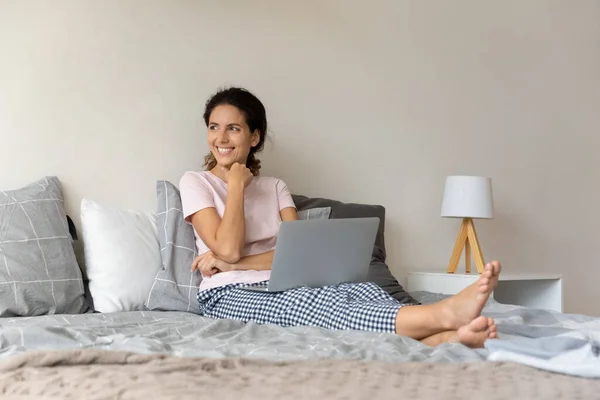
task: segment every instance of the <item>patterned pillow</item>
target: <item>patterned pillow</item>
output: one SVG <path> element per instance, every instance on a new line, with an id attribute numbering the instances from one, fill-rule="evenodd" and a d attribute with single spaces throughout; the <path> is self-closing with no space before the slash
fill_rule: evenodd
<path id="1" fill-rule="evenodd" d="M 20 189 L 8 191 L 0 191 L 0 317 L 33 316 L 52 314 L 75 314 L 87 311 L 81 271 L 76 260 L 63 201 L 62 188 L 57 177 L 46 177 Z"/>
<path id="2" fill-rule="evenodd" d="M 195 241 L 193 227 L 184 221 L 180 193 L 178 187 L 167 181 L 157 181 L 157 222 L 159 243 L 161 251 L 162 267 L 157 274 L 148 296 L 145 306 L 148 310 L 167 311 L 182 311 L 199 313 L 196 297 L 197 289 L 201 281 L 201 276 L 197 273 L 191 273 L 190 266 L 196 254 Z M 298 213 L 298 219 L 328 219 L 331 210 L 330 206 L 311 209 L 306 209 Z"/>
<path id="3" fill-rule="evenodd" d="M 297 213 L 298 219 L 302 220 L 325 219 L 329 219 L 331 211 L 331 207 L 318 207 L 316 208 L 307 209 L 303 210 L 299 210 Z"/>
<path id="4" fill-rule="evenodd" d="M 162 267 L 158 272 L 149 293 L 145 306 L 148 310 L 167 311 L 182 311 L 199 313 L 196 297 L 197 289 L 201 281 L 201 276 L 197 273 L 191 273 L 190 269 L 192 261 L 196 255 L 195 242 L 193 227 L 184 221 L 180 193 L 178 187 L 167 181 L 158 181 L 156 186 L 157 198 L 157 225 Z"/>

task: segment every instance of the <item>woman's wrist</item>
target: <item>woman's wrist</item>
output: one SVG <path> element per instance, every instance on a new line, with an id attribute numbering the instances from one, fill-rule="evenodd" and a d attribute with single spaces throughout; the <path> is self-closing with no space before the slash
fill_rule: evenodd
<path id="1" fill-rule="evenodd" d="M 231 179 L 227 182 L 228 184 L 228 192 L 232 191 L 239 191 L 243 192 L 245 187 L 245 185 L 243 181 L 235 179 Z"/>

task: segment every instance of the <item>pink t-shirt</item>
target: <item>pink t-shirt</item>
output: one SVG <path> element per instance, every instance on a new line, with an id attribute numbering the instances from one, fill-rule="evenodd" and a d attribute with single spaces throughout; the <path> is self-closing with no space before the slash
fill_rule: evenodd
<path id="1" fill-rule="evenodd" d="M 275 249 L 276 242 L 279 226 L 281 222 L 280 211 L 289 207 L 296 207 L 285 183 L 274 177 L 253 177 L 244 190 L 245 236 L 245 246 L 241 256 L 261 254 Z M 188 170 L 180 180 L 180 189 L 184 219 L 191 224 L 191 215 L 205 208 L 214 207 L 222 219 L 224 213 L 227 194 L 227 183 L 209 171 L 196 172 Z M 210 277 L 203 276 L 199 289 L 204 290 L 232 283 L 253 283 L 270 279 L 270 270 L 249 270 L 239 271 L 220 272 Z M 209 250 L 194 229 L 198 254 L 203 254 Z"/>

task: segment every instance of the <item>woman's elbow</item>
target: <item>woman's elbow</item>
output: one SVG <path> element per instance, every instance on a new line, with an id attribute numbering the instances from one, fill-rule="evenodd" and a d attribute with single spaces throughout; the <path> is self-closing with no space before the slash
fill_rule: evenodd
<path id="1" fill-rule="evenodd" d="M 227 263 L 232 264 L 237 263 L 241 258 L 241 253 L 238 251 L 233 250 L 231 251 L 227 251 L 221 254 L 218 254 L 219 258 Z"/>

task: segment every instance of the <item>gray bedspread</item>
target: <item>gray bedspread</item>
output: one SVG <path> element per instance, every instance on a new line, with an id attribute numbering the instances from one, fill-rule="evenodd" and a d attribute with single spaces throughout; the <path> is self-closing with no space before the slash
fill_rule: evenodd
<path id="1" fill-rule="evenodd" d="M 84 348 L 125 351 L 147 354 L 159 353 L 187 357 L 209 357 L 214 358 L 239 357 L 280 361 L 321 358 L 375 360 L 389 361 L 476 362 L 487 360 L 488 349 L 471 350 L 459 344 L 445 344 L 436 348 L 431 348 L 411 339 L 390 334 L 381 334 L 366 332 L 332 331 L 318 328 L 304 327 L 287 328 L 226 320 L 214 320 L 183 312 L 123 312 L 111 314 L 61 315 L 24 318 L 10 318 L 0 319 L 0 359 L 33 350 L 60 350 Z M 496 319 L 500 338 L 565 336 L 587 339 L 600 339 L 600 319 L 579 315 L 572 315 L 505 305 L 490 301 L 483 313 Z M 428 303 L 441 299 L 435 294 L 420 292 L 413 295 L 422 302 Z"/>

